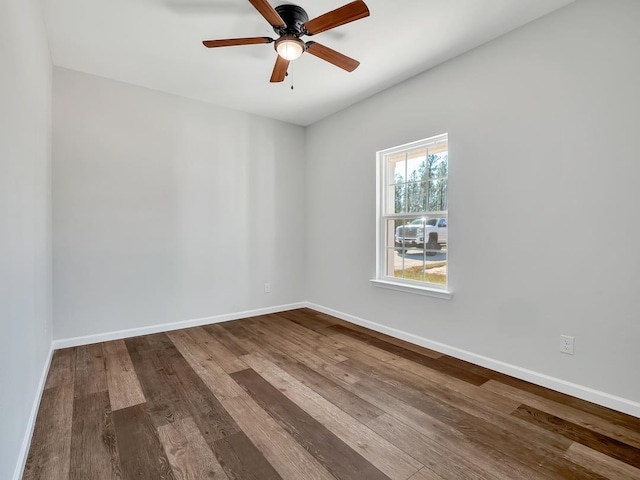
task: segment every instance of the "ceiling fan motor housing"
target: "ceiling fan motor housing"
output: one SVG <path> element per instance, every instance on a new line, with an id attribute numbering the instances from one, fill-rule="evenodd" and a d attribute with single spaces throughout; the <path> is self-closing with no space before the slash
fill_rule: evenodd
<path id="1" fill-rule="evenodd" d="M 293 35 L 298 38 L 305 34 L 304 25 L 309 19 L 309 18 L 305 10 L 300 6 L 289 4 L 283 4 L 285 5 L 276 6 L 275 9 L 287 26 L 285 28 L 277 26 L 273 27 L 275 32 L 280 36 L 287 35 Z"/>

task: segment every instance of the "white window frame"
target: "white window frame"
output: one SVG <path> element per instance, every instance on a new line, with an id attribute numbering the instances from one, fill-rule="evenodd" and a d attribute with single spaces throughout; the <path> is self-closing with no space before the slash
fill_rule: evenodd
<path id="1" fill-rule="evenodd" d="M 419 218 L 427 214 L 431 216 L 438 214 L 447 217 L 447 225 L 449 225 L 449 197 L 447 193 L 447 210 L 440 212 L 426 212 L 391 214 L 386 213 L 389 197 L 387 188 L 390 183 L 387 177 L 389 173 L 387 157 L 399 153 L 424 147 L 426 148 L 444 142 L 448 142 L 448 134 L 446 133 L 414 142 L 383 150 L 377 152 L 376 187 L 376 278 L 371 280 L 374 286 L 400 291 L 448 299 L 452 298 L 452 292 L 449 288 L 449 263 L 450 259 L 449 236 L 449 230 L 447 234 L 447 249 L 446 256 L 447 268 L 446 283 L 441 285 L 424 281 L 419 281 L 391 276 L 386 274 L 387 253 L 386 236 L 386 221 L 395 218 Z"/>

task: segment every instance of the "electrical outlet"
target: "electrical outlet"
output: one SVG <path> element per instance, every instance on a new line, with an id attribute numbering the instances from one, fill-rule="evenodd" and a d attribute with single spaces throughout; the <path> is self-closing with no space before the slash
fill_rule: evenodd
<path id="1" fill-rule="evenodd" d="M 560 338 L 560 352 L 563 353 L 571 355 L 575 354 L 574 353 L 574 337 L 565 335 L 561 335 Z"/>
<path id="2" fill-rule="evenodd" d="M 271 290 L 270 283 L 265 283 L 264 286 L 264 293 L 266 294 L 271 292 Z"/>

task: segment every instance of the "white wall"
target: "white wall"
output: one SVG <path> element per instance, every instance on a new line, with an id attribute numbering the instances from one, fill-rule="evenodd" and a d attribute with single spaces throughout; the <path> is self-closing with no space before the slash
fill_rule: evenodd
<path id="1" fill-rule="evenodd" d="M 51 345 L 51 197 L 50 193 L 51 97 L 51 64 L 40 6 L 36 0 L 8 0 L 0 3 L 0 366 L 0 479 L 11 479 L 15 468 L 21 466 L 20 456 L 34 401 L 38 396 L 38 387 Z"/>
<path id="2" fill-rule="evenodd" d="M 308 236 L 307 291 L 311 302 L 516 366 L 640 402 L 640 385 L 636 373 L 640 360 L 640 225 L 638 219 L 640 164 L 638 133 L 640 126 L 640 28 L 640 3 L 636 0 L 582 0 L 312 126 L 307 130 L 307 232 Z M 455 295 L 451 301 L 380 289 L 369 284 L 375 273 L 375 151 L 446 132 L 450 135 L 450 284 Z M 575 335 L 575 356 L 559 354 L 559 334 Z"/>
<path id="3" fill-rule="evenodd" d="M 286 304 L 303 300 L 304 236 L 304 128 L 56 67 L 54 71 L 54 134 L 53 139 L 54 337 L 60 339 L 138 328 Z M 271 282 L 271 294 L 264 294 L 264 282 Z"/>

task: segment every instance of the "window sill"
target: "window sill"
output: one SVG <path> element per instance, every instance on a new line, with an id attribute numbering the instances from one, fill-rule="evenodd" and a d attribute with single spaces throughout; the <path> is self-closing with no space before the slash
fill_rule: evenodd
<path id="1" fill-rule="evenodd" d="M 371 279 L 372 286 L 390 289 L 407 293 L 429 296 L 448 300 L 452 298 L 453 292 L 446 290 L 423 286 L 414 285 L 378 279 Z"/>

